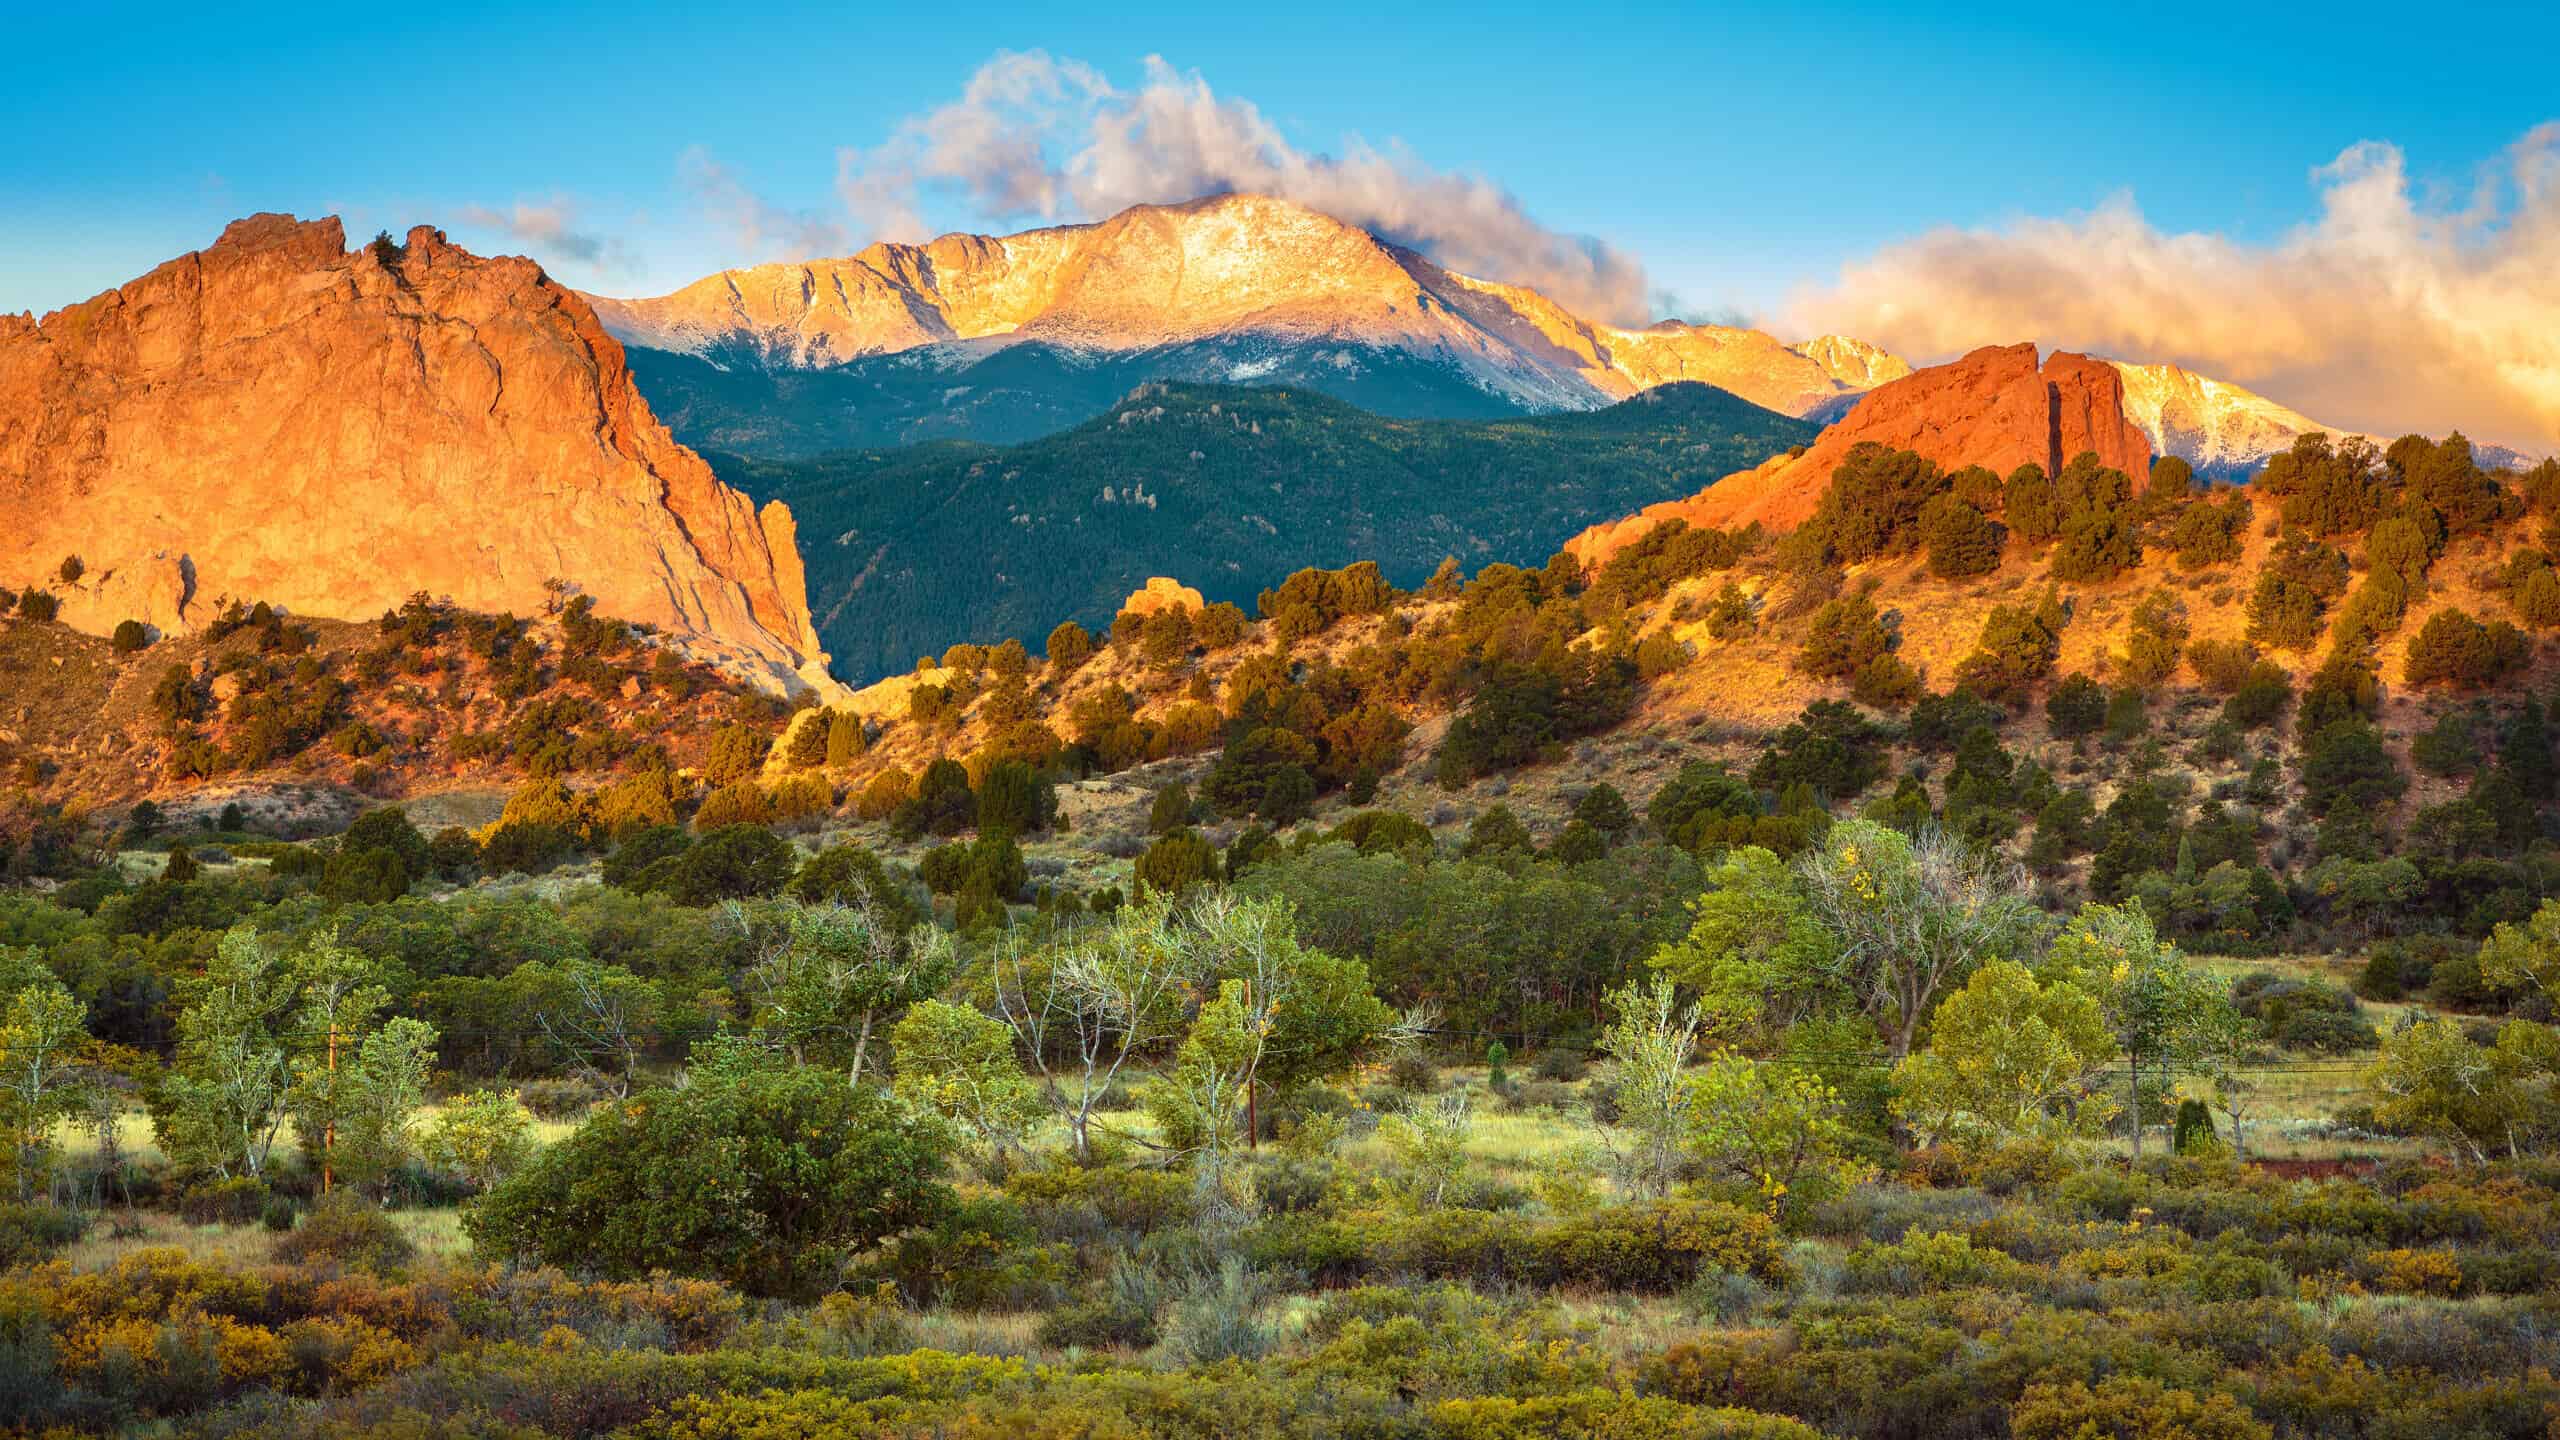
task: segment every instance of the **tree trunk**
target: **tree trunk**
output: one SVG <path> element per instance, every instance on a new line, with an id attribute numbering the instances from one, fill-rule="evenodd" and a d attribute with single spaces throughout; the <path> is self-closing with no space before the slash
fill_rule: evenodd
<path id="1" fill-rule="evenodd" d="M 867 1044 L 873 1023 L 873 1012 L 867 1008 L 863 1013 L 851 1066 L 849 1083 L 858 1086 L 863 1067 Z"/>
<path id="2" fill-rule="evenodd" d="M 2138 1053 L 2128 1051 L 2128 1062 L 2131 1090 L 2132 1158 L 2138 1163 L 2142 1156 L 2142 1120 Z"/>

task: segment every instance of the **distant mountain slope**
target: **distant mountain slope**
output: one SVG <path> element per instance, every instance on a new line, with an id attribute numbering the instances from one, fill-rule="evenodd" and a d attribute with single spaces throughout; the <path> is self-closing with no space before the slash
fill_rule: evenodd
<path id="1" fill-rule="evenodd" d="M 921 246 L 877 244 L 852 257 L 722 271 L 666 296 L 634 300 L 589 297 L 606 327 L 633 348 L 641 381 L 687 441 L 765 456 L 811 453 L 832 446 L 962 438 L 1009 442 L 1086 418 L 1138 382 L 1295 384 L 1407 419 L 1595 409 L 1660 383 L 1706 382 L 1788 415 L 1837 410 L 1840 401 L 1909 371 L 1898 358 L 1838 335 L 1790 346 L 1756 330 L 1666 322 L 1634 330 L 1587 321 L 1532 290 L 1454 273 L 1369 233 L 1285 200 L 1229 194 L 1180 205 L 1135 207 L 1101 222 L 1000 236 L 950 235 Z"/>
<path id="2" fill-rule="evenodd" d="M 2238 385 L 2197 375 L 2176 365 L 2112 362 L 2125 381 L 2125 407 L 2130 418 L 2148 434 L 2155 452 L 2185 458 L 2200 474 L 2219 479 L 2240 479 L 2254 473 L 2270 456 L 2290 448 L 2296 436 L 2316 431 L 2342 436 L 2358 433 L 2318 421 Z M 2474 444 L 2479 463 L 2498 469 L 2524 468 L 2535 458 L 2503 446 Z M 2385 443 L 2396 436 L 2371 437 Z"/>
<path id="3" fill-rule="evenodd" d="M 1296 568 L 1375 560 L 1398 583 L 1415 584 L 1452 553 L 1471 570 L 1495 559 L 1537 565 L 1584 525 L 1678 495 L 1811 440 L 1817 428 L 1702 385 L 1667 385 L 1607 410 L 1485 422 L 1380 419 L 1327 396 L 1265 387 L 1147 386 L 1075 429 L 1008 449 L 958 442 L 829 456 L 798 463 L 714 459 L 729 479 L 763 500 L 786 500 L 798 516 L 818 629 L 845 677 L 859 683 L 962 639 L 1022 638 L 1037 650 L 1049 627 L 1066 618 L 1105 624 L 1120 600 L 1152 575 L 1171 574 L 1215 599 L 1245 603 Z"/>
<path id="4" fill-rule="evenodd" d="M 1291 201 L 1225 194 L 1178 205 L 1138 206 L 1099 222 L 1000 236 L 953 234 L 922 245 L 874 245 L 851 257 L 725 270 L 662 297 L 628 300 L 588 297 L 608 330 L 631 347 L 635 378 L 681 440 L 766 459 L 953 437 L 1010 444 L 1086 420 L 1138 383 L 1162 381 L 1296 385 L 1400 418 L 1473 418 L 1597 408 L 1656 385 L 1686 380 L 1713 385 L 1766 408 L 1828 425 L 1870 390 L 1912 373 L 1908 362 L 1864 341 L 1832 334 L 1790 344 L 1755 329 L 1667 321 L 1633 329 L 1587 320 L 1532 289 L 1464 275 Z M 2157 453 L 2181 456 L 2210 478 L 2244 478 L 2305 431 L 2344 432 L 2242 387 L 2166 364 L 2110 360 L 2125 376 L 2128 410 Z M 2482 463 L 2515 467 L 2530 458 L 2496 446 L 2479 446 Z"/>

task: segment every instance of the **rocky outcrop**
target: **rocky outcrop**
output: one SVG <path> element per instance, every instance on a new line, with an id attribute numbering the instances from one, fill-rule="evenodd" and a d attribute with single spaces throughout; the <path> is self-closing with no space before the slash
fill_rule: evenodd
<path id="1" fill-rule="evenodd" d="M 599 611 L 656 626 L 685 648 L 780 687 L 824 679 L 789 512 L 777 503 L 758 510 L 666 432 L 631 382 L 623 352 L 584 300 L 523 258 L 476 258 L 422 226 L 400 247 L 378 242 L 348 252 L 340 222 L 267 214 L 233 223 L 215 245 L 43 320 L 0 316 L 0 585 L 48 584 L 79 628 L 102 631 L 129 617 L 168 630 L 202 625 L 225 599 L 264 600 L 300 613 L 367 618 L 422 590 L 473 609 L 538 613 L 555 581 L 592 595 Z M 70 555 L 83 561 L 76 583 L 60 578 Z"/>
<path id="2" fill-rule="evenodd" d="M 2052 474 L 2084 451 L 2139 478 L 2146 471 L 2152 454 L 2148 435 L 2127 415 L 2124 380 L 2114 365 L 2072 352 L 2056 352 L 2040 364 L 2034 344 L 1982 348 L 1948 364 L 1923 369 L 1873 390 L 1806 450 L 1725 479 L 1694 497 L 1653 506 L 1631 517 L 1591 528 L 1567 545 L 1585 560 L 1600 560 L 1668 518 L 1728 528 L 1758 523 L 1771 530 L 1790 530 L 1811 515 L 1834 470 L 1855 444 L 1874 442 L 1923 454 L 1945 466 L 1982 465 L 2004 474 L 2030 462 Z"/>

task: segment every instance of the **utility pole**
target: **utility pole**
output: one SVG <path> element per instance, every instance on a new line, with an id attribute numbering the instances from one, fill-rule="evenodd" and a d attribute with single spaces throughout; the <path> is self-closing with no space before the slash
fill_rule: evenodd
<path id="1" fill-rule="evenodd" d="M 327 1064 L 330 1075 L 330 1119 L 324 1127 L 323 1148 L 323 1195 L 330 1193 L 333 1187 L 333 1171 L 335 1116 L 339 1098 L 336 1088 L 338 1033 L 333 1020 L 327 1035 Z"/>

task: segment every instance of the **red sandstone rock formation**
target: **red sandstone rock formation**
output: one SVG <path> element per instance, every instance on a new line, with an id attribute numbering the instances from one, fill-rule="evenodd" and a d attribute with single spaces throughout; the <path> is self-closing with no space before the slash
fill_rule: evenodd
<path id="1" fill-rule="evenodd" d="M 1731 476 L 1693 497 L 1652 506 L 1631 517 L 1591 528 L 1567 545 L 1585 561 L 1600 561 L 1666 519 L 1681 518 L 1695 525 L 1738 527 L 1755 521 L 1772 530 L 1790 530 L 1811 515 L 1834 469 L 1853 446 L 1868 440 L 1921 453 L 1948 467 L 1980 464 L 2004 474 L 2029 461 L 2053 473 L 2082 452 L 2095 452 L 2103 463 L 2139 476 L 2147 470 L 2151 452 L 2146 434 L 2126 415 L 2123 377 L 2114 366 L 2076 353 L 2056 352 L 2040 365 L 2033 344 L 1981 348 L 1954 362 L 1924 369 L 1873 390 L 1799 456 L 1776 458 L 1757 469 Z"/>
<path id="2" fill-rule="evenodd" d="M 233 223 L 215 246 L 168 262 L 137 281 L 46 317 L 0 316 L 0 584 L 53 588 L 69 624 L 100 632 L 129 617 L 170 630 L 203 624 L 224 598 L 270 601 L 291 611 L 363 619 L 421 590 L 475 609 L 538 614 L 551 579 L 593 595 L 600 612 L 656 625 L 694 650 L 777 685 L 824 676 L 787 508 L 757 509 L 668 434 L 631 383 L 623 353 L 583 299 L 522 258 L 479 259 L 420 226 L 399 250 L 369 244 L 349 253 L 339 222 L 266 214 Z M 68 555 L 84 561 L 78 582 L 58 575 Z"/>

